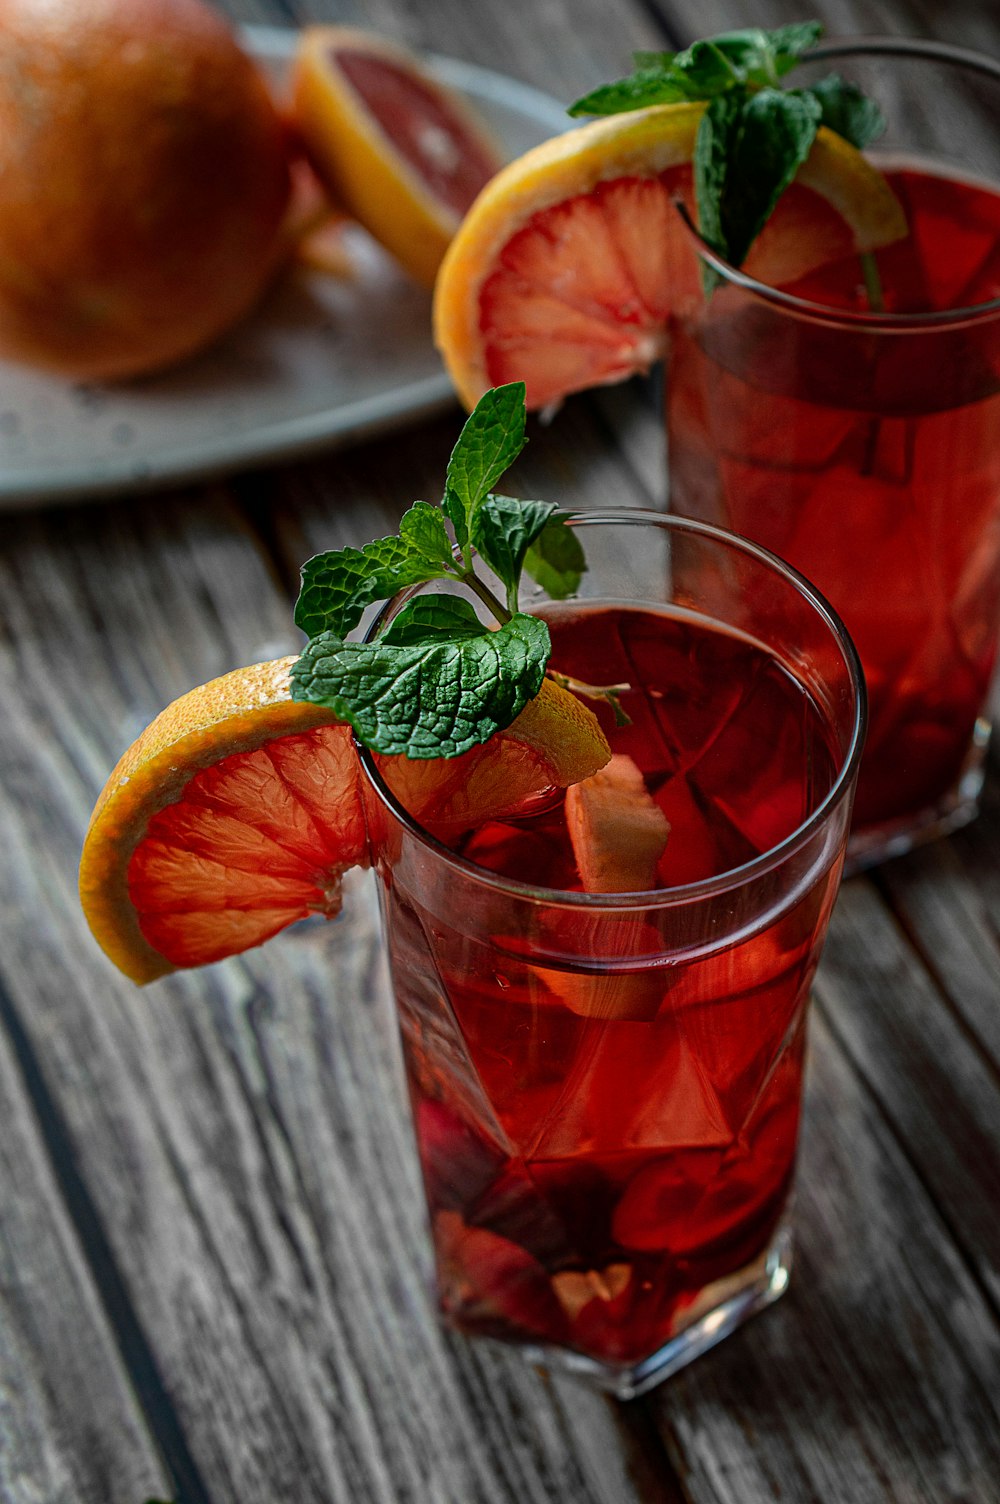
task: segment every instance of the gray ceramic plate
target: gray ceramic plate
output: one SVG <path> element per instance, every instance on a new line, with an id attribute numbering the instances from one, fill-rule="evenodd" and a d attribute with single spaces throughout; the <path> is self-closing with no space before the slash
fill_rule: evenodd
<path id="1" fill-rule="evenodd" d="M 301 272 L 283 279 L 258 312 L 204 354 L 167 373 L 120 386 L 77 386 L 0 362 L 0 508 L 7 509 L 142 490 L 314 451 L 381 432 L 447 407 L 454 401 L 452 387 L 431 342 L 429 295 L 410 283 L 363 231 L 348 230 L 357 275 L 349 282 Z M 457 61 L 438 58 L 431 61 L 440 78 L 467 95 L 512 157 L 568 126 L 563 106 L 544 94 L 501 75 Z M 244 34 L 248 48 L 279 77 L 294 49 L 294 31 L 251 27 Z"/>

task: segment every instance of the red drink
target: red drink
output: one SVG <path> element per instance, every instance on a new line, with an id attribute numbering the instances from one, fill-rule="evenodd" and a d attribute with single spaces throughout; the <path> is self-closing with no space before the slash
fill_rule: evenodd
<path id="1" fill-rule="evenodd" d="M 911 227 L 907 239 L 877 254 L 887 319 L 872 315 L 857 256 L 830 265 L 782 292 L 804 301 L 796 305 L 733 285 L 721 288 L 702 312 L 676 328 L 670 364 L 668 414 L 672 508 L 716 522 L 764 544 L 806 574 L 838 609 L 861 655 L 870 695 L 870 726 L 855 808 L 855 843 L 860 853 L 881 854 L 892 840 L 973 813 L 976 776 L 961 780 L 981 760 L 986 728 L 978 729 L 994 670 L 1000 621 L 1000 311 L 983 306 L 1000 297 L 1000 194 L 982 185 L 906 167 L 888 173 Z M 980 309 L 951 323 L 935 313 Z M 828 310 L 815 318 L 805 304 Z"/>
<path id="2" fill-rule="evenodd" d="M 574 603 L 545 609 L 553 635 L 553 666 L 574 677 L 633 686 L 622 700 L 633 724 L 617 729 L 605 705 L 599 710 L 613 750 L 631 756 L 672 827 L 656 872 L 656 892 L 627 896 L 583 894 L 561 794 L 465 834 L 452 857 L 403 822 L 387 832 L 377 866 L 384 879 L 383 910 L 435 1250 L 441 1308 L 459 1328 L 554 1353 L 626 1395 L 654 1382 L 785 1288 L 788 1235 L 782 1223 L 795 1163 L 808 992 L 836 891 L 849 811 L 843 716 L 844 658 L 824 665 L 839 688 L 829 695 L 811 668 L 808 686 L 759 641 L 688 611 Z M 673 571 L 699 579 L 705 562 L 699 556 Z M 696 1325 L 728 1302 L 727 1319 Z M 774 853 L 784 842 L 796 852 L 786 861 Z"/>
<path id="3" fill-rule="evenodd" d="M 661 1347 L 689 1317 L 693 1304 L 713 1281 L 749 1264 L 768 1247 L 787 1198 L 797 1143 L 806 997 L 838 875 L 827 869 L 767 926 L 722 953 L 630 973 L 606 955 L 600 968 L 578 973 L 527 959 L 524 934 L 485 934 L 478 942 L 415 905 L 388 909 L 388 935 L 446 1312 L 464 1329 L 562 1345 L 611 1362 L 636 1362 Z M 837 773 L 829 729 L 803 689 L 758 646 L 684 619 L 631 610 L 576 611 L 552 617 L 555 665 L 565 673 L 636 685 L 622 700 L 634 724 L 619 731 L 604 717 L 613 751 L 630 753 L 672 826 L 658 876 L 663 888 L 714 876 L 753 859 L 791 834 L 830 789 Z M 466 859 L 529 884 L 580 891 L 561 796 L 544 812 L 481 827 L 460 848 Z M 442 988 L 451 1009 L 447 1029 L 426 1024 L 440 1009 Z"/>

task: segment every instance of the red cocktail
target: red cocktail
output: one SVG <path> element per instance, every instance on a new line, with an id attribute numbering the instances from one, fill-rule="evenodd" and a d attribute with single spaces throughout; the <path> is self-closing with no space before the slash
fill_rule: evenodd
<path id="1" fill-rule="evenodd" d="M 839 879 L 860 731 L 860 690 L 850 649 L 822 607 L 791 574 L 738 540 L 674 520 L 625 514 L 579 523 L 590 562 L 587 587 L 602 599 L 544 607 L 553 637 L 553 668 L 589 683 L 630 684 L 621 699 L 632 723 L 619 728 L 605 705 L 599 711 L 615 755 L 637 771 L 638 792 L 608 826 L 581 824 L 577 790 L 462 834 L 447 849 L 409 822 L 375 779 L 377 868 L 444 1312 L 462 1330 L 514 1341 L 630 1395 L 659 1380 L 784 1289 L 790 1237 L 783 1219 L 794 1174 L 808 993 Z M 640 835 L 614 833 L 640 804 L 670 835 L 646 860 L 645 892 L 584 891 L 610 844 L 628 872 Z M 619 599 L 631 560 L 648 579 L 674 582 L 636 604 Z"/>
<path id="2" fill-rule="evenodd" d="M 862 656 L 870 699 L 870 729 L 858 787 L 852 854 L 869 861 L 960 823 L 974 814 L 988 727 L 985 716 L 1000 630 L 1000 188 L 947 168 L 886 157 L 886 173 L 908 216 L 909 236 L 876 255 L 880 294 L 856 255 L 837 261 L 777 293 L 718 264 L 724 280 L 706 305 L 678 322 L 673 334 L 667 407 L 673 509 L 722 524 L 769 547 L 813 579 L 841 614 Z M 955 158 L 988 171 L 990 144 L 985 111 L 1000 105 L 1000 75 L 944 63 L 918 44 L 893 44 L 863 86 L 878 97 L 898 52 L 917 51 L 906 65 L 921 72 L 918 94 L 937 103 Z M 905 99 L 885 104 L 896 125 L 909 124 Z M 932 147 L 933 115 L 922 120 L 924 150 Z M 930 74 L 951 80 L 944 98 Z"/>

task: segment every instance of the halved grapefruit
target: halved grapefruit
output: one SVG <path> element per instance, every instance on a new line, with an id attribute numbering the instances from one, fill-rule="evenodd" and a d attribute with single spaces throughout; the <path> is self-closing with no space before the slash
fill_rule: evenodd
<path id="1" fill-rule="evenodd" d="M 504 158 L 481 121 L 461 96 L 442 84 L 414 55 L 396 44 L 358 29 L 317 25 L 302 32 L 293 72 L 293 117 L 311 161 L 337 203 L 367 229 L 415 279 L 431 287 L 444 251 L 478 192 L 500 167 Z"/>
<path id="2" fill-rule="evenodd" d="M 482 191 L 449 246 L 435 287 L 435 338 L 462 400 L 471 408 L 487 387 L 524 379 L 529 408 L 548 406 L 574 391 L 622 380 L 647 368 L 664 353 L 668 316 L 698 292 L 698 267 L 674 200 L 693 206 L 691 159 L 704 104 L 684 103 L 642 109 L 591 122 L 534 148 L 498 173 Z M 779 286 L 853 250 L 868 251 L 893 241 L 907 232 L 902 209 L 881 174 L 842 138 L 821 127 L 810 154 L 751 250 L 744 270 L 760 280 Z"/>
<path id="3" fill-rule="evenodd" d="M 138 983 L 245 951 L 309 914 L 335 915 L 340 909 L 342 876 L 350 868 L 368 863 L 368 840 L 362 804 L 361 770 L 349 728 L 318 707 L 290 700 L 289 671 L 295 659 L 287 658 L 234 671 L 185 694 L 161 713 L 123 755 L 96 803 L 80 860 L 80 895 L 85 914 L 98 943 L 121 970 Z M 568 692 L 548 681 L 512 725 L 460 759 L 411 762 L 404 758 L 382 758 L 383 775 L 417 819 L 433 817 L 435 831 L 456 832 L 502 814 L 529 797 L 592 775 L 611 755 L 595 716 Z"/>

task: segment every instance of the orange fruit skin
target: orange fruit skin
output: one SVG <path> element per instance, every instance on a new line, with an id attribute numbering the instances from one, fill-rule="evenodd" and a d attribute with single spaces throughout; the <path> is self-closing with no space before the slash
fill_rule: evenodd
<path id="1" fill-rule="evenodd" d="M 400 756 L 378 758 L 379 769 L 396 798 L 431 833 L 446 842 L 488 819 L 495 820 L 516 812 L 532 797 L 592 776 L 609 761 L 610 747 L 594 713 L 569 691 L 546 678 L 537 694 L 509 727 L 457 758 L 419 761 Z"/>
<path id="2" fill-rule="evenodd" d="M 76 379 L 115 379 L 168 365 L 205 345 L 238 320 L 258 298 L 280 259 L 279 234 L 289 194 L 288 134 L 261 76 L 222 17 L 197 0 L 0 0 L 0 355 Z"/>
<path id="3" fill-rule="evenodd" d="M 349 744 L 350 732 L 323 709 L 289 699 L 289 671 L 295 660 L 291 657 L 232 672 L 197 688 L 168 706 L 126 751 L 110 775 L 91 816 L 81 858 L 79 884 L 81 902 L 93 934 L 106 953 L 125 974 L 142 985 L 175 969 L 175 964 L 146 940 L 129 889 L 129 867 L 153 816 L 182 799 L 187 785 L 199 771 L 215 767 L 223 756 L 258 750 L 274 739 L 333 725 Z"/>
<path id="4" fill-rule="evenodd" d="M 110 959 L 131 979 L 142 985 L 181 967 L 200 965 L 245 951 L 312 912 L 331 917 L 339 911 L 341 879 L 348 868 L 368 865 L 368 839 L 361 788 L 361 770 L 349 727 L 325 709 L 290 699 L 291 657 L 232 671 L 178 698 L 153 721 L 118 761 L 95 805 L 82 850 L 79 878 L 80 901 L 93 934 Z M 437 814 L 443 839 L 553 786 L 588 776 L 606 762 L 611 752 L 594 714 L 567 691 L 548 681 L 511 727 L 459 759 L 411 761 L 402 756 L 378 759 L 386 780 L 418 818 Z"/>
<path id="5" fill-rule="evenodd" d="M 462 98 L 438 82 L 412 53 L 386 39 L 350 27 L 316 26 L 303 30 L 293 70 L 292 115 L 310 159 L 334 200 L 384 246 L 415 280 L 431 289 L 443 255 L 460 222 L 460 214 L 432 190 L 412 162 L 407 160 L 342 72 L 336 61 L 338 50 L 349 49 L 392 68 L 415 81 L 433 97 L 452 128 L 458 149 L 477 153 L 496 171 L 504 159 L 479 120 Z"/>

